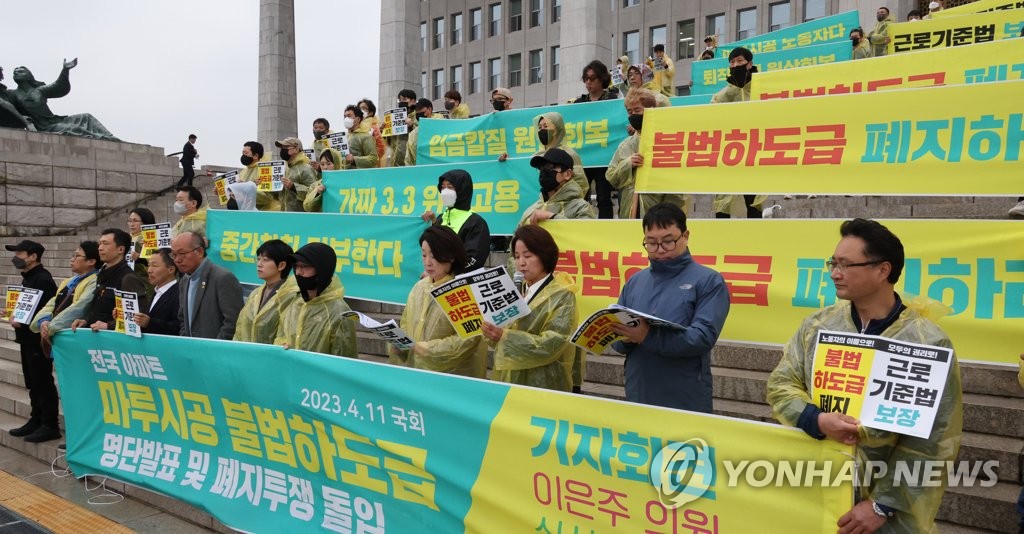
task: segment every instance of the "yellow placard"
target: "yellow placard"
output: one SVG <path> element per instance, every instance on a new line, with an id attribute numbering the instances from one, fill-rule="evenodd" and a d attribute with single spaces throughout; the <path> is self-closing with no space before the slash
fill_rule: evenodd
<path id="1" fill-rule="evenodd" d="M 888 36 L 890 40 L 887 46 L 888 54 L 935 48 L 947 48 L 1019 37 L 1024 20 L 1024 10 L 1020 9 L 994 11 L 960 16 L 942 17 L 925 20 L 890 24 L 888 28 Z"/>
<path id="2" fill-rule="evenodd" d="M 940 18 L 1000 10 L 1019 9 L 1024 9 L 1024 0 L 978 0 L 958 6 L 942 10 L 931 14 L 932 18 Z"/>
<path id="3" fill-rule="evenodd" d="M 1024 41 L 1004 40 L 948 49 L 933 49 L 903 54 L 888 55 L 865 61 L 852 61 L 819 65 L 782 71 L 758 72 L 751 84 L 751 100 L 764 100 L 834 95 L 963 84 L 1024 79 Z"/>
<path id="4" fill-rule="evenodd" d="M 466 279 L 458 279 L 450 282 L 432 291 L 435 300 L 450 320 L 460 338 L 466 338 L 481 335 L 481 326 L 483 318 L 477 301 Z"/>
<path id="5" fill-rule="evenodd" d="M 1024 225 L 1014 221 L 970 220 L 880 220 L 902 240 L 907 261 L 895 290 L 909 303 L 915 295 L 932 298 L 952 308 L 950 314 L 936 321 L 951 337 L 959 359 L 1017 364 L 1024 338 Z M 720 272 L 729 290 L 731 307 L 721 340 L 784 344 L 792 337 L 805 317 L 836 302 L 835 289 L 825 264 L 839 240 L 839 220 L 764 219 L 711 220 L 688 220 L 690 251 L 696 261 Z M 576 298 L 581 318 L 616 302 L 625 280 L 650 264 L 640 244 L 643 234 L 640 221 L 555 221 L 544 222 L 561 249 L 557 270 L 573 275 L 581 292 Z"/>
<path id="6" fill-rule="evenodd" d="M 816 347 L 813 374 L 813 395 L 812 402 L 822 410 L 828 412 L 839 412 L 859 419 L 862 411 L 874 360 L 875 349 L 864 347 L 851 347 L 846 345 L 823 343 L 819 342 Z"/>
<path id="7" fill-rule="evenodd" d="M 821 98 L 778 100 L 646 110 L 640 144 L 643 163 L 637 174 L 637 191 L 665 193 L 786 193 L 905 195 L 1018 195 L 1021 191 L 1021 153 L 1024 137 L 1021 110 L 1013 105 L 1024 93 L 1024 81 L 1004 82 L 844 95 Z"/>
<path id="8" fill-rule="evenodd" d="M 8 320 L 12 317 L 21 293 L 21 286 L 8 286 L 6 294 L 5 306 L 3 310 L 3 315 L 0 319 Z"/>

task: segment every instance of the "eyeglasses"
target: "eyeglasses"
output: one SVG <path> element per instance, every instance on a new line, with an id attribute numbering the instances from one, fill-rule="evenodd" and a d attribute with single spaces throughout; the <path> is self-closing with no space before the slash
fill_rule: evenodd
<path id="1" fill-rule="evenodd" d="M 182 257 L 193 252 L 200 249 L 202 247 L 197 247 L 190 250 L 183 252 L 174 252 L 170 253 L 171 258 L 173 259 L 177 259 L 178 257 Z"/>
<path id="2" fill-rule="evenodd" d="M 494 98 L 490 100 L 493 103 L 505 103 L 509 100 L 502 98 Z"/>
<path id="3" fill-rule="evenodd" d="M 860 267 L 873 265 L 883 263 L 885 260 L 873 260 L 864 262 L 852 263 L 840 263 L 831 258 L 824 263 L 830 272 L 835 271 L 842 273 L 846 271 L 846 269 L 853 267 Z"/>
<path id="4" fill-rule="evenodd" d="M 78 254 L 74 254 L 69 258 L 72 260 L 78 259 L 79 258 L 86 259 L 86 256 L 84 255 Z"/>
<path id="5" fill-rule="evenodd" d="M 671 252 L 675 250 L 677 244 L 683 237 L 681 234 L 679 237 L 673 240 L 668 240 L 657 242 L 643 241 L 643 246 L 648 252 L 653 253 L 657 251 L 660 246 L 665 252 Z"/>
<path id="6" fill-rule="evenodd" d="M 584 82 L 595 81 L 596 81 L 599 79 L 595 76 L 584 76 L 583 79 Z"/>

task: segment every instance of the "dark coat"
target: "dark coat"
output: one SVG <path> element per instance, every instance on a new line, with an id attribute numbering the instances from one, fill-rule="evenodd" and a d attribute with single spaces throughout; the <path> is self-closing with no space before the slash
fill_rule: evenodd
<path id="1" fill-rule="evenodd" d="M 179 307 L 179 335 L 190 337 L 232 340 L 237 319 L 243 305 L 242 288 L 235 275 L 226 269 L 205 259 L 206 264 L 197 281 L 199 285 L 196 289 L 191 326 L 187 318 L 188 304 L 188 291 L 190 279 L 195 274 L 186 276 L 178 281 Z"/>
<path id="2" fill-rule="evenodd" d="M 457 195 L 455 204 L 451 210 L 460 210 L 471 213 L 468 218 L 458 229 L 453 227 L 464 246 L 469 259 L 466 271 L 471 271 L 485 266 L 490 252 L 490 236 L 488 224 L 480 215 L 472 212 L 471 207 L 473 199 L 473 184 L 471 176 L 465 171 L 458 169 L 454 169 L 443 174 L 439 177 L 438 186 L 439 191 L 442 182 L 449 181 L 454 186 Z M 451 218 L 443 211 L 434 224 L 452 227 L 447 221 Z"/>
<path id="3" fill-rule="evenodd" d="M 40 290 L 43 292 L 38 304 L 37 309 L 41 307 L 55 296 L 57 287 L 50 273 L 42 266 L 42 265 L 38 265 L 27 272 L 21 273 L 23 278 L 22 285 L 27 288 Z M 31 331 L 28 324 L 25 324 L 15 328 L 15 339 L 18 344 L 34 344 L 38 347 L 40 340 L 40 334 Z"/>
<path id="4" fill-rule="evenodd" d="M 146 286 L 124 260 L 111 267 L 104 265 L 97 274 L 96 285 L 93 298 L 86 316 L 87 326 L 99 321 L 107 323 L 110 330 L 115 327 L 113 314 L 115 306 L 115 290 L 134 293 L 137 295 L 140 309 L 148 309 L 149 302 L 146 291 Z"/>
<path id="5" fill-rule="evenodd" d="M 149 334 L 158 334 L 178 336 L 180 332 L 179 313 L 179 288 L 177 285 L 164 292 L 160 298 L 156 303 L 147 313 L 150 318 L 149 324 L 142 332 Z"/>

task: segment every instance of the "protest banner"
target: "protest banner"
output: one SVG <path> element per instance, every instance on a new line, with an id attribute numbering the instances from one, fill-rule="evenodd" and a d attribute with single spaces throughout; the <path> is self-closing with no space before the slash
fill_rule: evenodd
<path id="1" fill-rule="evenodd" d="M 1024 238 L 1024 225 L 1013 221 L 983 220 L 878 220 L 900 238 L 905 248 L 906 263 L 895 289 L 909 306 L 917 296 L 932 298 L 951 308 L 950 314 L 936 322 L 955 342 L 958 359 L 1017 365 L 1024 340 Z M 729 291 L 731 308 L 720 339 L 775 344 L 787 343 L 805 317 L 836 302 L 835 288 L 825 264 L 839 240 L 839 220 L 762 219 L 712 220 L 687 220 L 690 251 L 695 261 L 721 272 Z M 647 254 L 639 245 L 643 232 L 639 221 L 555 221 L 547 221 L 541 225 L 552 233 L 561 251 L 557 269 L 576 278 L 578 310 L 582 318 L 617 301 L 622 287 L 632 275 L 649 266 Z"/>
<path id="2" fill-rule="evenodd" d="M 61 397 L 66 400 L 67 460 L 74 474 L 106 476 L 192 504 L 234 529 L 251 532 L 409 532 L 519 532 L 541 530 L 623 532 L 670 531 L 691 526 L 723 532 L 759 532 L 765 524 L 784 532 L 826 532 L 852 507 L 853 477 L 842 473 L 853 447 L 811 439 L 798 429 L 460 377 L 259 344 L 150 335 L 139 338 L 81 329 L 56 334 L 53 349 Z M 778 464 L 794 462 L 812 465 L 817 477 L 761 488 L 754 477 L 732 474 L 738 465 L 756 460 Z"/>
<path id="3" fill-rule="evenodd" d="M 134 337 L 142 337 L 142 328 L 135 322 L 135 315 L 141 311 L 139 305 L 137 293 L 115 290 L 115 306 L 113 315 L 115 322 L 115 331 L 124 334 Z"/>
<path id="4" fill-rule="evenodd" d="M 681 329 L 682 326 L 617 304 L 613 304 L 605 308 L 596 311 L 581 323 L 570 337 L 570 342 L 592 353 L 601 354 L 611 343 L 623 340 L 623 336 L 615 333 L 610 327 L 614 324 L 625 324 L 629 326 L 636 326 L 640 319 L 645 319 L 653 326 L 664 326 Z"/>
<path id="5" fill-rule="evenodd" d="M 26 325 L 30 323 L 35 314 L 40 302 L 43 292 L 42 290 L 24 287 L 22 286 L 18 292 L 17 299 L 11 316 L 11 320 Z"/>
<path id="6" fill-rule="evenodd" d="M 978 0 L 932 13 L 932 18 L 941 18 L 1000 10 L 1019 9 L 1024 9 L 1024 0 Z"/>
<path id="7" fill-rule="evenodd" d="M 146 225 L 141 225 L 143 247 L 138 257 L 148 259 L 160 249 L 171 247 L 172 233 L 172 225 L 168 222 Z"/>
<path id="8" fill-rule="evenodd" d="M 637 172 L 637 192 L 914 195 L 1020 195 L 1021 146 L 1024 142 L 1024 114 L 1005 103 L 1015 101 L 1024 91 L 1024 81 L 1005 82 L 839 95 L 821 98 L 751 101 L 739 106 L 700 106 L 646 110 L 640 144 L 644 162 Z M 972 176 L 970 180 L 954 179 L 961 176 Z"/>
<path id="9" fill-rule="evenodd" d="M 838 62 L 846 62 L 852 59 L 852 48 L 848 40 L 763 53 L 755 55 L 753 62 L 758 70 L 752 79 L 752 90 L 766 73 L 784 71 L 789 72 L 799 67 L 834 64 Z M 728 58 L 718 58 L 710 60 L 696 61 L 691 62 L 692 95 L 712 95 L 724 87 L 730 74 Z"/>
<path id="10" fill-rule="evenodd" d="M 503 266 L 487 269 L 482 269 L 461 275 L 446 283 L 431 290 L 432 296 L 444 312 L 460 337 L 467 338 L 481 334 L 481 322 L 485 321 L 498 326 L 503 326 L 529 314 L 530 310 Z"/>
<path id="11" fill-rule="evenodd" d="M 739 47 L 748 48 L 756 58 L 759 53 L 773 52 L 807 46 L 836 42 L 844 42 L 849 46 L 849 31 L 860 26 L 859 13 L 855 10 L 824 17 L 746 39 L 720 45 L 716 51 L 720 58 L 728 58 L 732 50 Z"/>
<path id="12" fill-rule="evenodd" d="M 235 170 L 219 175 L 214 181 L 214 190 L 220 202 L 220 206 L 225 206 L 229 199 L 227 191 L 227 186 L 238 181 L 239 170 Z"/>
<path id="13" fill-rule="evenodd" d="M 286 170 L 286 163 L 282 160 L 266 161 L 258 163 L 258 167 L 257 190 L 261 192 L 276 192 L 284 190 L 283 181 Z"/>
<path id="14" fill-rule="evenodd" d="M 341 132 L 333 133 L 328 135 L 328 139 L 330 144 L 330 148 L 337 150 L 344 156 L 348 155 L 348 142 L 346 130 Z"/>
<path id="15" fill-rule="evenodd" d="M 210 210 L 207 219 L 207 236 L 210 242 L 209 259 L 228 269 L 243 283 L 262 284 L 256 273 L 256 251 L 261 244 L 270 239 L 280 239 L 296 250 L 309 242 L 324 242 L 337 252 L 336 273 L 344 284 L 346 297 L 400 304 L 404 304 L 410 291 L 422 272 L 418 238 L 427 225 L 418 217 L 325 214 L 320 213 L 255 212 Z"/>
<path id="16" fill-rule="evenodd" d="M 398 325 L 394 319 L 381 323 L 366 315 L 356 311 L 342 312 L 342 316 L 353 318 L 359 322 L 361 326 L 377 335 L 381 339 L 385 341 L 400 350 L 407 350 L 413 346 L 414 342 L 408 334 Z"/>
<path id="17" fill-rule="evenodd" d="M 486 221 L 492 235 L 511 235 L 526 209 L 540 198 L 538 171 L 530 166 L 528 158 L 514 158 L 504 162 L 490 161 L 471 163 L 454 163 L 442 165 L 422 165 L 376 169 L 351 169 L 339 171 L 323 171 L 325 189 L 322 209 L 326 213 L 392 215 L 418 216 L 428 210 L 440 215 L 443 210 L 438 188 L 440 176 L 450 170 L 461 169 L 470 174 L 473 180 L 473 198 L 471 209 Z"/>
<path id="18" fill-rule="evenodd" d="M 948 49 L 934 49 L 876 57 L 869 62 L 857 61 L 772 72 L 758 73 L 751 85 L 751 100 L 764 100 L 847 94 L 855 93 L 1024 79 L 1024 48 L 1019 41 L 1005 40 Z"/>
<path id="19" fill-rule="evenodd" d="M 936 18 L 912 22 L 894 23 L 889 25 L 888 34 L 891 39 L 887 46 L 888 54 L 935 48 L 946 48 L 1009 39 L 1018 38 L 1024 25 L 1024 9 L 1013 9 L 958 16 Z"/>
<path id="20" fill-rule="evenodd" d="M 388 137 L 408 134 L 408 127 L 406 121 L 408 110 L 405 108 L 397 108 L 388 110 L 384 113 L 382 121 L 381 132 L 381 137 Z"/>
<path id="21" fill-rule="evenodd" d="M 863 426 L 927 439 L 931 434 L 953 358 L 952 348 L 924 345 L 883 337 L 842 332 L 818 331 L 814 352 L 812 402 L 825 412 L 840 412 L 860 420 Z"/>
<path id="22" fill-rule="evenodd" d="M 303 149 L 302 151 L 303 153 L 309 160 L 311 162 L 315 161 L 315 150 L 311 148 L 307 149 Z"/>
<path id="23" fill-rule="evenodd" d="M 5 304 L 2 319 L 5 320 L 10 320 L 14 313 L 22 291 L 24 286 L 16 285 L 8 285 L 6 289 L 5 298 Z"/>

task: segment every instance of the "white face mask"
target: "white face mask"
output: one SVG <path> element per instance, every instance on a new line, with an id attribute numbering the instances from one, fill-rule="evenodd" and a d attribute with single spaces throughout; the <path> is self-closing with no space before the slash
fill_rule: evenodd
<path id="1" fill-rule="evenodd" d="M 180 215 L 186 213 L 188 210 L 184 202 L 175 202 L 173 208 L 175 213 Z"/>
<path id="2" fill-rule="evenodd" d="M 445 208 L 449 208 L 453 207 L 456 203 L 457 195 L 456 191 L 449 189 L 442 189 L 440 193 L 440 197 Z"/>
<path id="3" fill-rule="evenodd" d="M 353 128 L 355 124 L 355 120 L 353 118 L 345 117 L 343 123 L 345 128 L 349 130 Z"/>

